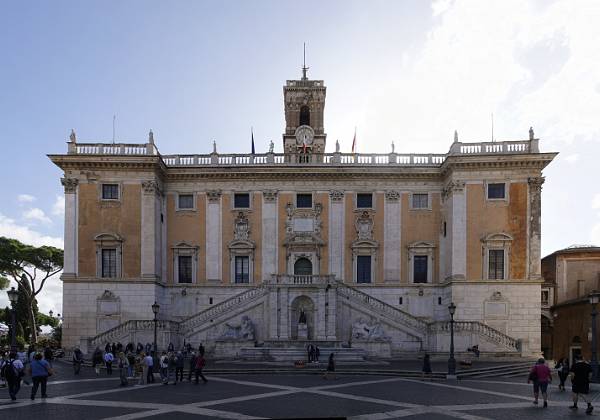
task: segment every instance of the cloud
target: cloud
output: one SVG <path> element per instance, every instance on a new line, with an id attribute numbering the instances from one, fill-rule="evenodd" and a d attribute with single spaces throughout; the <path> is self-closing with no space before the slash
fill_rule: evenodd
<path id="1" fill-rule="evenodd" d="M 36 199 L 37 198 L 33 196 L 28 194 L 20 194 L 19 196 L 18 194 L 17 201 L 20 203 L 31 203 L 35 201 Z"/>
<path id="2" fill-rule="evenodd" d="M 451 6 L 452 4 L 452 0 L 438 0 L 433 2 L 431 6 L 433 15 L 435 17 L 440 15 L 447 11 Z"/>
<path id="3" fill-rule="evenodd" d="M 65 206 L 64 196 L 58 195 L 57 194 L 54 204 L 53 204 L 51 213 L 55 216 L 64 216 Z"/>
<path id="4" fill-rule="evenodd" d="M 44 211 L 38 208 L 30 208 L 30 209 L 24 212 L 22 217 L 26 220 L 31 221 L 35 221 L 40 222 L 46 224 L 51 224 L 52 220 L 47 216 L 46 215 Z"/>
<path id="5" fill-rule="evenodd" d="M 579 157 L 579 154 L 572 154 L 565 157 L 564 160 L 569 163 L 572 164 L 578 161 Z"/>
<path id="6" fill-rule="evenodd" d="M 600 209 L 600 193 L 595 194 L 595 195 L 592 200 L 592 208 L 595 209 Z"/>
<path id="7" fill-rule="evenodd" d="M 0 213 L 0 236 L 3 236 L 16 239 L 26 244 L 37 246 L 47 245 L 56 247 L 63 248 L 63 239 L 59 237 L 54 237 L 43 234 L 26 226 L 18 225 L 15 220 L 7 217 Z"/>

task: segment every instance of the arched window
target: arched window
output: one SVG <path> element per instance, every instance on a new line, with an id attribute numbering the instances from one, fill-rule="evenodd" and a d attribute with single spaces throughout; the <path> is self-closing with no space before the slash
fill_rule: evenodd
<path id="1" fill-rule="evenodd" d="M 295 262 L 294 267 L 294 275 L 312 275 L 312 264 L 310 260 L 306 258 L 300 258 Z"/>
<path id="2" fill-rule="evenodd" d="M 310 126 L 310 110 L 308 106 L 305 105 L 301 107 L 300 111 L 300 115 L 299 126 L 306 125 Z"/>

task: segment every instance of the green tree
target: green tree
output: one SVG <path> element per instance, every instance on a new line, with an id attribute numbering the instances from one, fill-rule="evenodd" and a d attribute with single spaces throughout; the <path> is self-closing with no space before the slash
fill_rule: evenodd
<path id="1" fill-rule="evenodd" d="M 5 277 L 1 276 L 0 277 L 0 290 L 4 290 L 4 289 L 8 288 L 8 287 L 10 283 L 9 279 Z"/>
<path id="2" fill-rule="evenodd" d="M 24 244 L 17 240 L 4 237 L 0 237 L 0 276 L 12 278 L 23 290 L 25 294 L 25 306 L 28 312 L 26 317 L 32 344 L 37 342 L 36 296 L 42 291 L 47 280 L 62 270 L 64 253 L 61 249 L 49 246 L 36 247 Z"/>

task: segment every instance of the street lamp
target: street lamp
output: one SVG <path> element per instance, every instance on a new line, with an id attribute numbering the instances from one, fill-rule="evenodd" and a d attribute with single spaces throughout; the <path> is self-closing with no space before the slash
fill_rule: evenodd
<path id="1" fill-rule="evenodd" d="M 591 317 L 592 318 L 591 323 L 592 334 L 591 341 L 591 358 L 592 378 L 592 382 L 597 383 L 599 378 L 598 377 L 598 369 L 597 350 L 596 327 L 596 317 L 598 313 L 596 307 L 596 306 L 600 301 L 600 292 L 594 291 L 588 295 L 589 301 L 592 306 Z"/>
<path id="2" fill-rule="evenodd" d="M 456 311 L 456 306 L 452 301 L 448 308 L 451 317 L 450 326 L 450 355 L 448 361 L 448 377 L 454 377 L 456 373 L 456 361 L 454 357 L 454 315 Z"/>
<path id="3" fill-rule="evenodd" d="M 154 314 L 154 337 L 153 348 L 155 356 L 157 355 L 157 315 L 159 311 L 160 307 L 160 305 L 155 301 L 153 305 L 152 306 L 152 310 Z"/>
<path id="4" fill-rule="evenodd" d="M 18 291 L 13 287 L 7 292 L 8 298 L 11 304 L 11 351 L 16 351 L 16 311 L 15 306 L 17 302 L 18 298 Z"/>

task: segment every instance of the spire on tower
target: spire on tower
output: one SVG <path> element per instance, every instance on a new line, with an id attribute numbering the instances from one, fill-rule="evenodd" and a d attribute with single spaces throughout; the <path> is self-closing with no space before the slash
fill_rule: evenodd
<path id="1" fill-rule="evenodd" d="M 302 74 L 303 72 L 302 79 L 303 81 L 308 80 L 307 75 L 307 70 L 310 68 L 306 67 L 306 52 L 305 43 L 303 43 L 303 61 Z"/>

